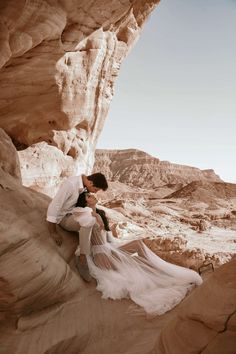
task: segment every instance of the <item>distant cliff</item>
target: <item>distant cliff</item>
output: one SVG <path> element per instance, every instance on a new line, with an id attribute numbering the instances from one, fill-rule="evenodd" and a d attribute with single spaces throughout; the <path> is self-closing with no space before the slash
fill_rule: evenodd
<path id="1" fill-rule="evenodd" d="M 94 171 L 102 171 L 107 176 L 109 180 L 114 181 L 118 180 L 123 183 L 140 187 L 153 188 L 169 184 L 185 184 L 195 181 L 223 182 L 215 173 L 214 170 L 201 170 L 194 167 L 176 164 L 165 161 L 161 161 L 157 158 L 153 157 L 145 152 L 134 149 L 118 150 L 109 150 L 97 149 L 95 155 Z"/>

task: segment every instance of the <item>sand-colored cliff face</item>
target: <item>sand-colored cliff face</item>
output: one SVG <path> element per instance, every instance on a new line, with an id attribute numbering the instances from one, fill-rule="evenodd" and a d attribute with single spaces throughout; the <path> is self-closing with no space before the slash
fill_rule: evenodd
<path id="1" fill-rule="evenodd" d="M 200 288 L 195 291 L 180 307 L 176 316 L 163 330 L 155 348 L 150 354 L 179 354 L 186 353 L 221 354 L 234 354 L 236 346 L 236 289 L 235 272 L 236 260 L 234 260 L 223 266 Z"/>
<path id="2" fill-rule="evenodd" d="M 162 186 L 168 184 L 177 184 L 181 183 L 184 185 L 196 180 L 211 181 L 219 182 L 222 180 L 215 173 L 213 170 L 201 170 L 194 167 L 175 164 L 167 161 L 161 161 L 157 158 L 153 157 L 146 153 L 135 149 L 119 150 L 108 150 L 96 149 L 94 171 L 103 171 L 110 180 L 123 182 L 123 183 L 137 186 L 143 188 L 153 188 Z"/>
<path id="3" fill-rule="evenodd" d="M 0 109 L 1 114 L 0 125 L 13 140 L 19 151 L 35 144 L 33 149 L 25 150 L 22 158 L 22 178 L 26 185 L 42 184 L 44 177 L 38 169 L 39 181 L 35 181 L 35 177 L 30 174 L 25 161 L 28 161 L 28 168 L 37 153 L 42 167 L 49 155 L 51 160 L 59 161 L 63 166 L 60 172 L 53 168 L 50 175 L 59 179 L 61 174 L 71 174 L 79 170 L 87 172 L 92 168 L 95 145 L 104 123 L 114 91 L 114 85 L 121 63 L 139 36 L 143 24 L 159 0 L 114 1 L 104 0 L 93 1 L 41 0 L 17 1 L 1 0 L 0 7 Z M 63 154 L 58 157 L 58 152 L 49 147 L 42 150 L 37 144 L 42 141 L 57 147 Z"/>
<path id="4" fill-rule="evenodd" d="M 16 150 L 11 140 L 4 130 L 0 128 L 0 168 L 6 173 L 20 180 L 21 180 L 21 176 L 19 158 Z"/>

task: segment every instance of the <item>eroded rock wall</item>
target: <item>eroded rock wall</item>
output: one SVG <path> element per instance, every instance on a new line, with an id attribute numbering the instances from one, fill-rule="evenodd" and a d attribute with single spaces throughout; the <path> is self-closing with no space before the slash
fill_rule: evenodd
<path id="1" fill-rule="evenodd" d="M 0 110 L 1 114 L 0 125 L 12 139 L 18 150 L 22 164 L 22 178 L 26 185 L 37 186 L 38 182 L 35 176 L 31 176 L 25 162 L 35 165 L 34 155 L 36 150 L 39 156 L 38 179 L 42 186 L 44 175 L 40 173 L 49 158 L 55 162 L 58 158 L 58 152 L 48 147 L 49 156 L 45 145 L 43 150 L 38 143 L 43 141 L 54 146 L 63 153 L 58 160 L 63 166 L 61 174 L 71 174 L 83 171 L 87 172 L 91 171 L 94 159 L 94 151 L 98 137 L 103 127 L 114 91 L 114 85 L 121 63 L 139 36 L 144 22 L 159 0 L 114 1 L 44 0 L 15 1 L 2 0 L 0 4 Z M 53 168 L 50 174 L 54 180 L 62 178 Z M 27 147 L 34 145 L 33 151 Z"/>
<path id="2" fill-rule="evenodd" d="M 0 353 L 5 354 L 15 354 L 78 353 L 112 353 L 116 347 L 118 353 L 124 353 L 128 347 L 134 348 L 136 354 L 143 354 L 143 348 L 151 349 L 156 339 L 156 332 L 153 328 L 153 322 L 146 323 L 145 317 L 140 324 L 140 317 L 132 316 L 128 313 L 130 301 L 126 300 L 117 302 L 102 299 L 100 294 L 96 289 L 96 283 L 86 284 L 77 273 L 74 262 L 74 252 L 78 244 L 78 237 L 76 233 L 67 232 L 62 229 L 57 228 L 63 239 L 62 247 L 58 247 L 50 237 L 45 218 L 49 201 L 48 197 L 21 185 L 18 173 L 17 153 L 9 137 L 0 131 L 0 151 L 1 155 L 0 178 L 0 343 Z M 161 322 L 156 318 L 156 324 Z M 133 333 L 130 337 L 130 327 Z M 142 336 L 145 330 L 147 335 Z M 4 149 L 6 145 L 8 154 Z M 162 323 L 167 322 L 165 318 Z"/>

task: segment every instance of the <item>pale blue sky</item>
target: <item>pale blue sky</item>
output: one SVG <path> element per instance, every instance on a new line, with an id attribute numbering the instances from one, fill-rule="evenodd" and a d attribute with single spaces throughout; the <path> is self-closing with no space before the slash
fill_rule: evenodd
<path id="1" fill-rule="evenodd" d="M 115 85 L 115 93 L 105 125 L 96 147 L 100 148 L 117 149 L 137 148 L 163 160 L 181 164 L 193 166 L 203 169 L 213 168 L 220 177 L 226 181 L 236 183 L 236 43 L 236 0 L 162 0 L 145 25 L 139 40 L 131 52 L 122 64 L 119 76 Z"/>

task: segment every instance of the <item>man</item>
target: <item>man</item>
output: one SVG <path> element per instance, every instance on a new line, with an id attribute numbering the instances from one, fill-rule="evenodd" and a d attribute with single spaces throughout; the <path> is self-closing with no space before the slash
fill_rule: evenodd
<path id="1" fill-rule="evenodd" d="M 80 225 L 75 219 L 75 217 L 72 213 L 72 211 L 75 206 L 79 196 L 85 190 L 92 193 L 96 193 L 100 190 L 107 190 L 108 184 L 105 176 L 101 173 L 95 173 L 88 176 L 82 175 L 69 177 L 66 181 L 63 182 L 54 198 L 49 205 L 47 213 L 48 228 L 51 236 L 59 246 L 62 244 L 62 239 L 61 235 L 57 234 L 56 225 L 58 224 L 67 231 L 79 231 L 80 247 L 80 253 L 79 260 L 76 265 L 81 276 L 87 282 L 91 281 L 91 277 L 89 273 L 86 256 L 90 254 L 90 238 L 93 226 L 92 224 L 85 227 Z"/>

